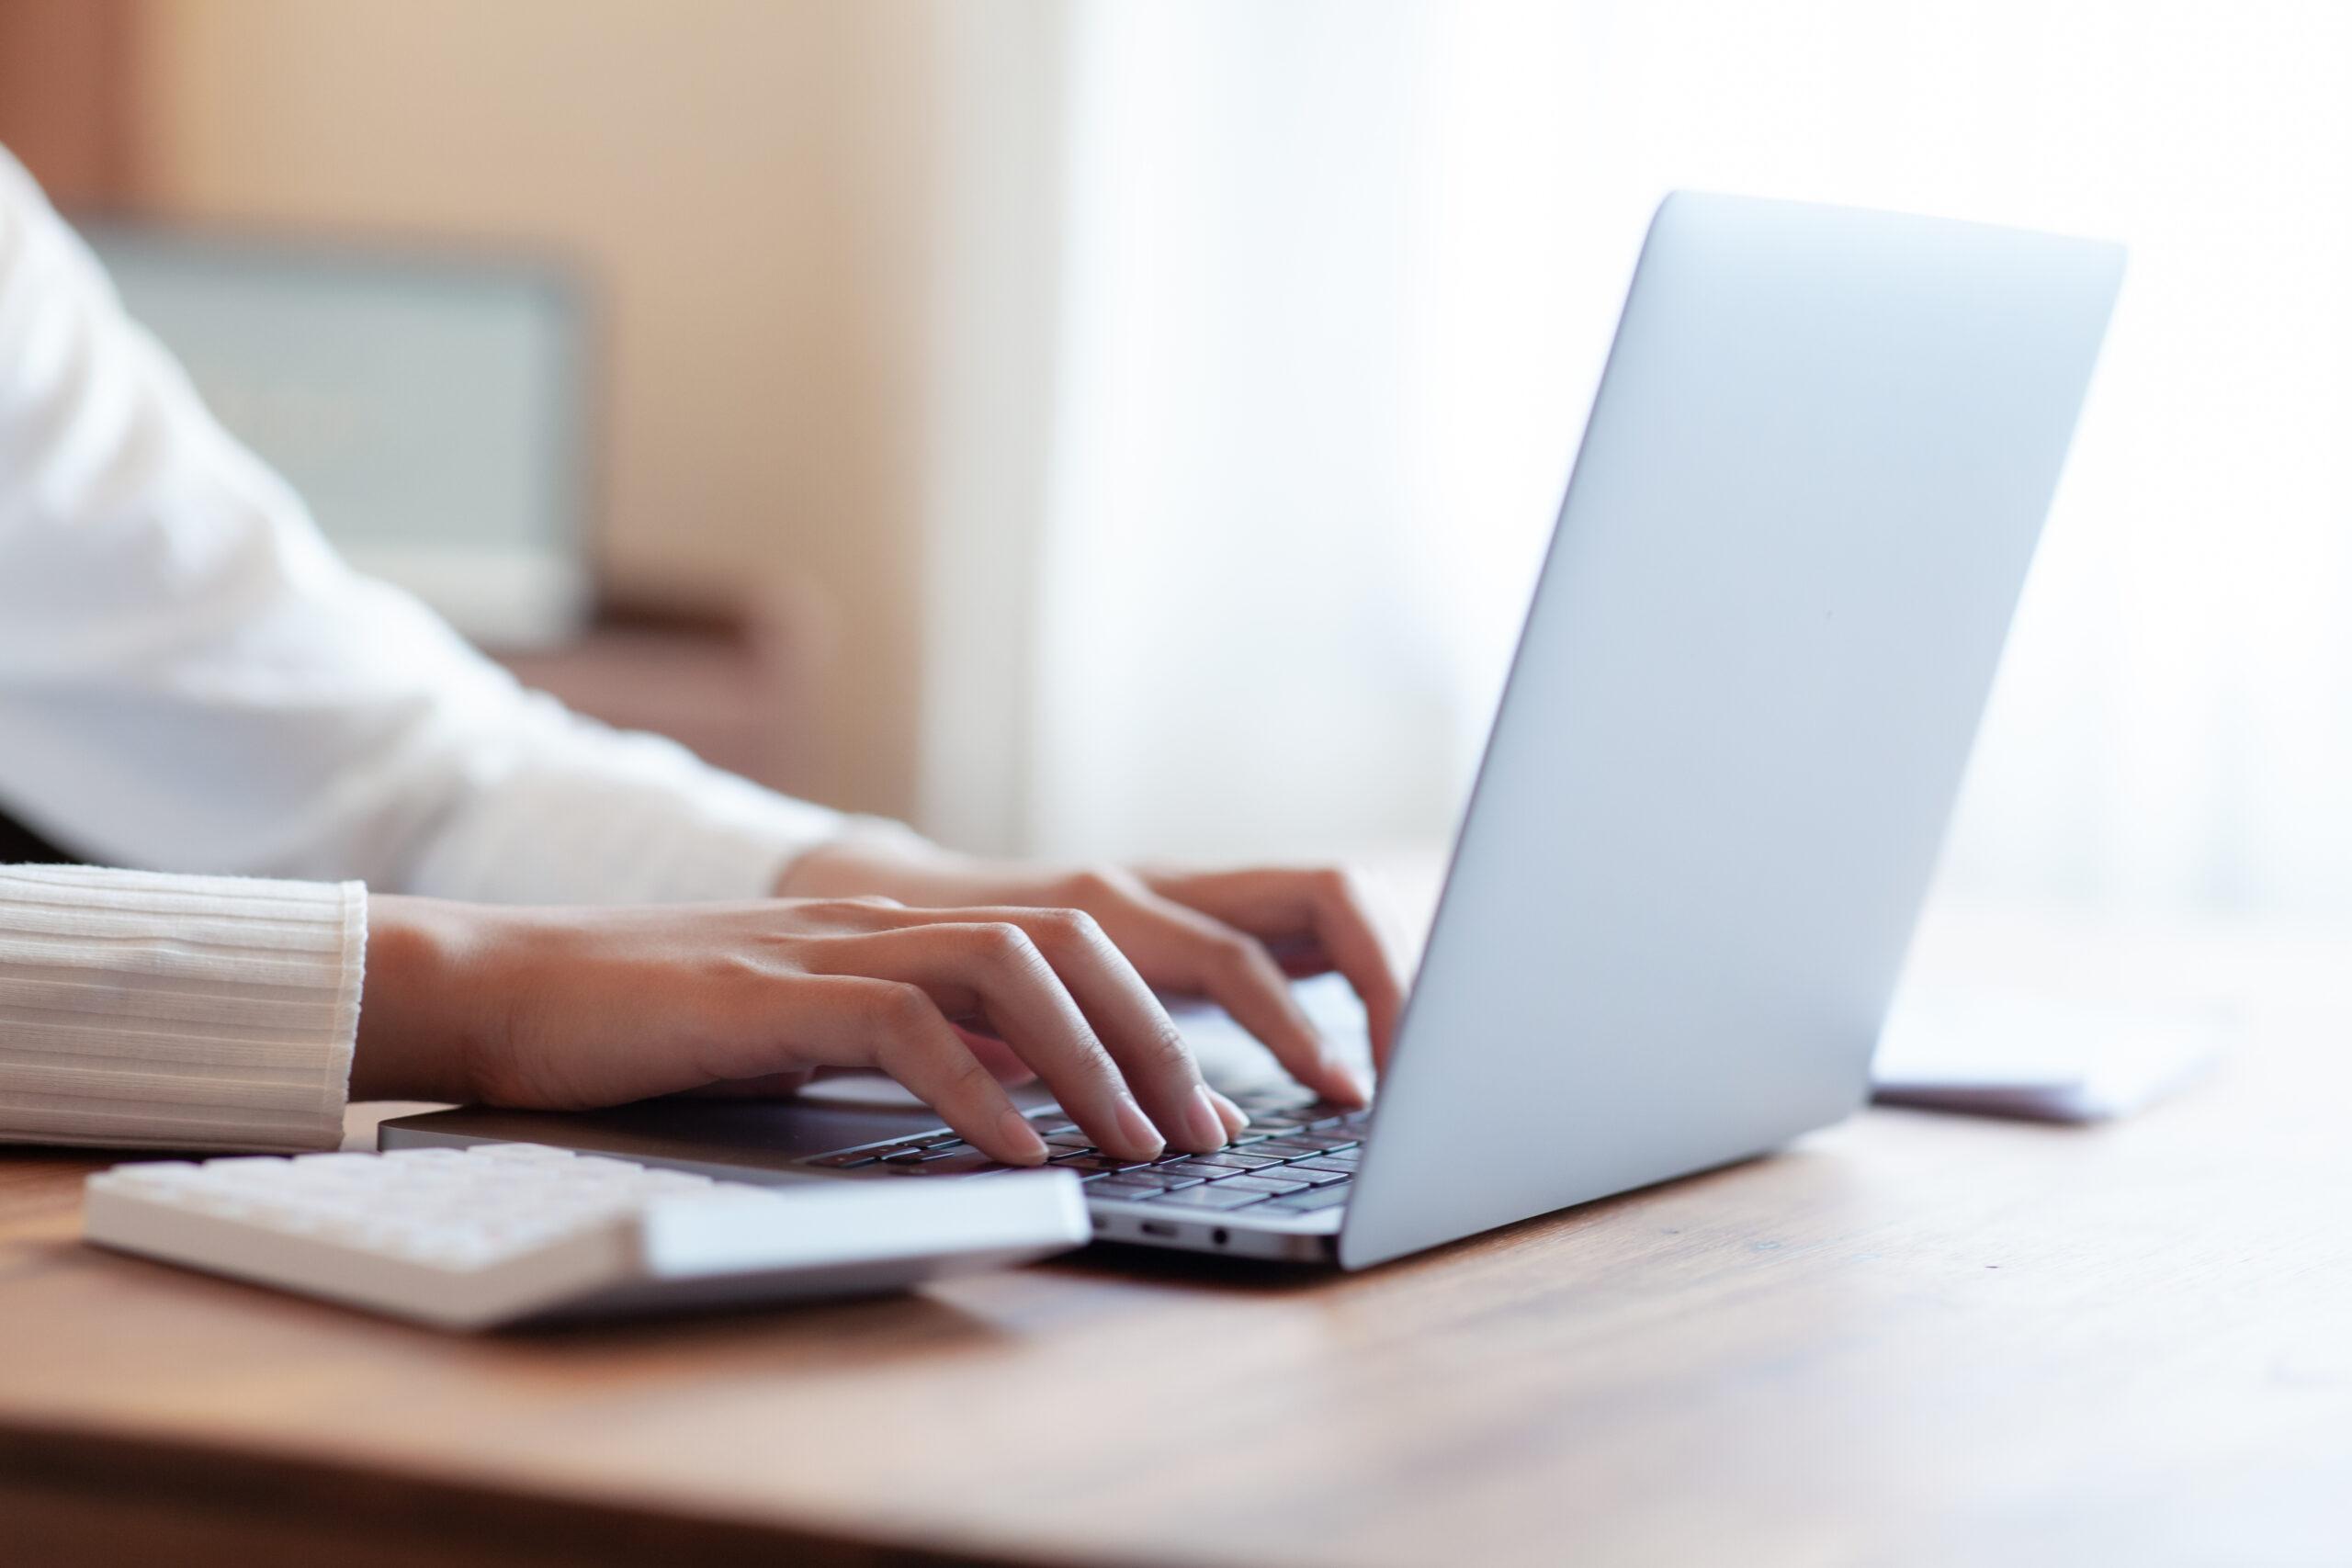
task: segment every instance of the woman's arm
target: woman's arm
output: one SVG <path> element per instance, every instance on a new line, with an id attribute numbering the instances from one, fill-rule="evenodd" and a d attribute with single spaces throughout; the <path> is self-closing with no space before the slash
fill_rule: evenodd
<path id="1" fill-rule="evenodd" d="M 331 1148 L 346 1097 L 419 1097 L 537 1108 L 586 1108 L 687 1091 L 777 1092 L 823 1066 L 879 1068 L 904 1083 L 976 1146 L 1009 1163 L 1041 1162 L 1047 1153 L 1003 1090 L 1003 1082 L 1036 1075 L 1097 1145 L 1128 1157 L 1216 1150 L 1246 1122 L 1234 1104 L 1210 1089 L 1125 946 L 1166 960 L 1148 930 L 1120 942 L 1085 912 L 1029 903 L 922 908 L 879 897 L 766 899 L 744 904 L 595 908 L 499 906 L 367 894 L 356 883 L 334 886 L 65 867 L 0 867 L 0 1140 L 184 1148 Z M 1247 873 L 1203 879 L 1204 898 L 1248 922 L 1256 899 L 1287 911 L 1282 886 L 1308 874 Z M 1279 1028 L 1272 1037 L 1301 1077 L 1352 1100 L 1361 1089 L 1346 1066 L 1312 1047 L 1297 1056 Z M 1203 951 L 1248 952 L 1237 925 L 1204 933 Z M 913 877 L 911 865 L 883 873 L 831 865 L 831 875 Z M 981 873 L 941 859 L 929 875 Z"/>

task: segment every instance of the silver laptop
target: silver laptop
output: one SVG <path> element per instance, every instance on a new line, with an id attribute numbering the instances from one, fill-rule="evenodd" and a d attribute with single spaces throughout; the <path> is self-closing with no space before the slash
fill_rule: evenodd
<path id="1" fill-rule="evenodd" d="M 1634 276 L 1375 1110 L 1355 1112 L 1275 1092 L 1247 1100 L 1257 1123 L 1227 1154 L 1135 1166 L 1100 1155 L 1044 1100 L 1032 1107 L 1060 1163 L 1085 1179 L 1098 1237 L 1152 1246 L 1364 1267 L 1498 1226 L 1758 1154 L 1846 1115 L 1864 1099 L 1871 1055 L 2120 283 L 2118 246 L 1929 219 L 1680 193 L 1658 208 Z M 986 1162 L 922 1111 L 847 1103 L 671 1101 L 583 1115 L 458 1110 L 385 1122 L 382 1146 L 533 1140 L 753 1180 L 987 1179 Z"/>

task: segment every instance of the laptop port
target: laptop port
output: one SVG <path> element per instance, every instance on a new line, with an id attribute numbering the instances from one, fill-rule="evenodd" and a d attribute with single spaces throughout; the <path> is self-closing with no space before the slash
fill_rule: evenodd
<path id="1" fill-rule="evenodd" d="M 1143 1235 L 1159 1237 L 1172 1238 L 1178 1235 L 1177 1226 L 1164 1222 L 1144 1221 L 1139 1224 L 1139 1230 Z"/>

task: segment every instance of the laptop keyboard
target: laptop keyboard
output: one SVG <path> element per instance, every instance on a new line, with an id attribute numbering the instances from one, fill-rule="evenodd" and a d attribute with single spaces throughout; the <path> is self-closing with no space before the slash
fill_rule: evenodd
<path id="1" fill-rule="evenodd" d="M 1247 1208 L 1295 1214 L 1339 1207 L 1347 1201 L 1370 1111 L 1300 1099 L 1297 1092 L 1278 1089 L 1234 1096 L 1252 1123 L 1219 1152 L 1204 1156 L 1171 1152 L 1144 1163 L 1101 1153 L 1058 1110 L 1034 1113 L 1030 1119 L 1050 1149 L 1049 1163 L 1080 1178 L 1090 1198 L 1148 1203 L 1175 1210 L 1225 1213 Z M 879 1176 L 978 1176 L 1020 1168 L 997 1163 L 944 1128 L 932 1134 L 812 1156 L 805 1165 Z"/>

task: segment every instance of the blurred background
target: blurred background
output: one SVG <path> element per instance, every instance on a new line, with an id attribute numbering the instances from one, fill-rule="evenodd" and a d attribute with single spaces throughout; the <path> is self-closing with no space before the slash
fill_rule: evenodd
<path id="1" fill-rule="evenodd" d="M 1894 207 L 2124 239 L 2133 269 L 1975 763 L 1944 875 L 1947 895 L 2051 907 L 2337 919 L 2352 908 L 2352 8 L 2326 0 L 2201 6 L 2146 0 L 0 0 L 0 132 L 115 265 L 133 309 L 188 358 L 225 419 L 292 474 L 339 541 L 435 600 L 496 653 L 595 714 L 658 728 L 787 790 L 900 817 L 961 846 L 1066 855 L 1303 855 L 1442 840 L 1458 810 L 1645 219 L 1675 186 Z"/>

